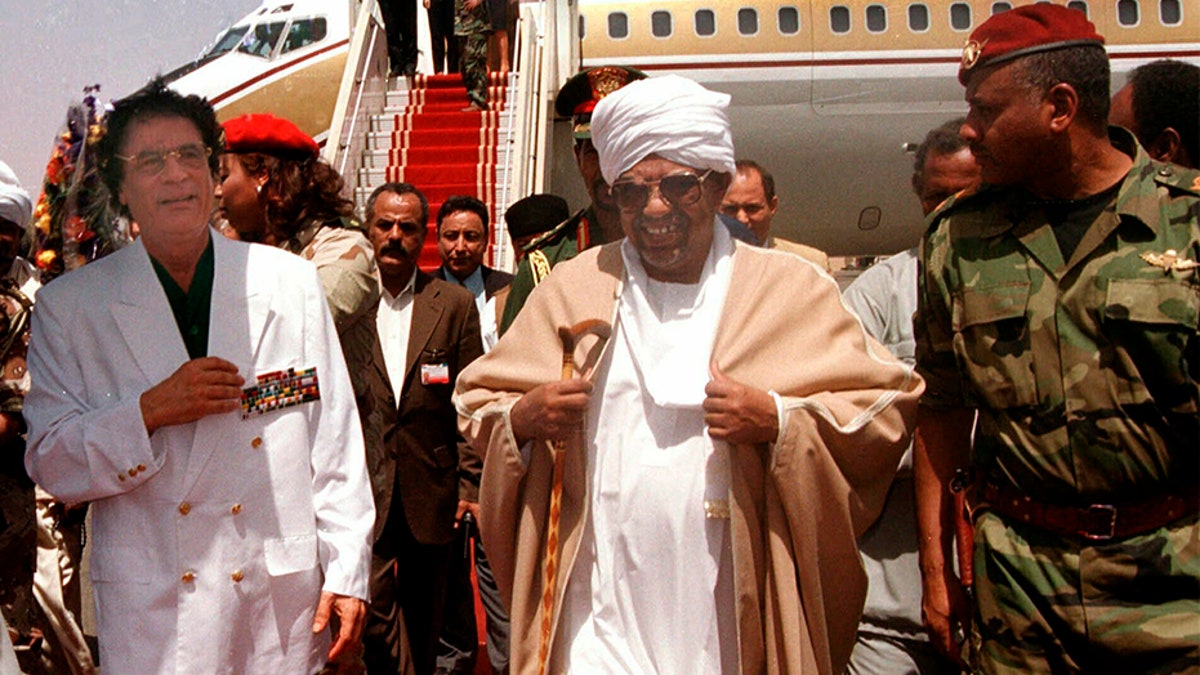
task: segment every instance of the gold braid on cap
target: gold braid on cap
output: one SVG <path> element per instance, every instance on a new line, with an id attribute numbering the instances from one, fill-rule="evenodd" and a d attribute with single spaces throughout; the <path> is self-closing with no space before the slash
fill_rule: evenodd
<path id="1" fill-rule="evenodd" d="M 626 84 L 628 79 L 628 72 L 620 68 L 609 66 L 595 68 L 588 72 L 588 77 L 594 99 L 598 101 L 617 90 Z"/>

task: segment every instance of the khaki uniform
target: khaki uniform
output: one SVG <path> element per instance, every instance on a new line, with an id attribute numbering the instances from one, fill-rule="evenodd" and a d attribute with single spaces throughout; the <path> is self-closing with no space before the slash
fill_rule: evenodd
<path id="1" fill-rule="evenodd" d="M 832 273 L 830 262 L 826 253 L 817 248 L 769 235 L 763 244 L 764 248 L 779 250 L 797 255 L 810 261 L 817 265 L 827 272 Z"/>
<path id="2" fill-rule="evenodd" d="M 371 366 L 376 336 L 374 308 L 381 295 L 372 245 L 354 221 L 344 218 L 332 224 L 314 223 L 302 229 L 282 247 L 313 263 L 316 267 L 336 329 L 350 376 L 364 431 L 370 437 L 371 425 L 379 423 L 368 415 L 369 379 L 366 374 Z"/>
<path id="3" fill-rule="evenodd" d="M 1125 130 L 1113 129 L 1113 143 L 1135 159 L 1115 197 L 1088 226 L 1070 260 L 1064 260 L 1043 206 L 1015 188 L 989 187 L 952 201 L 933 216 L 923 244 L 916 331 L 918 368 L 927 383 L 924 405 L 977 408 L 979 415 L 971 456 L 977 482 L 1046 503 L 1082 507 L 1094 504 L 1130 505 L 1161 495 L 1193 491 L 1199 474 L 1200 402 L 1200 274 L 1194 262 L 1200 254 L 1200 173 L 1151 161 Z M 986 672 L 1179 672 L 1200 664 L 1200 535 L 1194 513 L 1150 532 L 1098 541 L 1059 535 L 1003 517 L 984 504 L 975 531 L 975 574 L 978 604 L 974 637 Z"/>

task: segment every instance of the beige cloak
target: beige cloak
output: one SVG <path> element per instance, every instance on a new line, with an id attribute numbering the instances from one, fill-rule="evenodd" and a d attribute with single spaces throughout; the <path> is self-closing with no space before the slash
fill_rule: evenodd
<path id="1" fill-rule="evenodd" d="M 714 343 L 714 356 L 723 372 L 736 381 L 777 392 L 783 397 L 786 417 L 781 443 L 731 446 L 730 530 L 733 543 L 734 581 L 740 661 L 742 673 L 842 673 L 852 648 L 867 586 L 855 540 L 877 516 L 913 426 L 923 381 L 866 334 L 857 318 L 842 304 L 836 284 L 813 264 L 789 254 L 735 244 L 732 278 Z M 614 321 L 624 273 L 619 243 L 589 250 L 560 265 L 536 290 L 496 348 L 463 371 L 457 382 L 455 398 L 463 434 L 486 457 L 481 489 L 481 534 L 512 623 L 511 672 L 535 673 L 541 618 L 542 564 L 554 452 L 548 443 L 534 443 L 527 467 L 512 435 L 507 411 L 525 391 L 560 377 L 562 350 L 557 330 L 591 318 Z M 561 568 L 557 582 L 554 624 L 557 631 L 563 591 L 572 573 L 587 508 L 584 434 L 568 441 L 560 528 Z M 582 373 L 600 360 L 604 346 L 592 338 L 575 350 L 576 368 Z"/>

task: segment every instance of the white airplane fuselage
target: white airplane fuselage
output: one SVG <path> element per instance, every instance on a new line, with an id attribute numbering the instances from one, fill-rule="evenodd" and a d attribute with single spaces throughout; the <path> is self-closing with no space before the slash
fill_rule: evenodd
<path id="1" fill-rule="evenodd" d="M 839 256 L 893 253 L 917 244 L 924 220 L 911 189 L 912 151 L 930 129 L 966 111 L 963 88 L 956 79 L 962 48 L 971 30 L 990 16 L 994 5 L 1029 5 L 1029 0 L 1003 4 L 987 0 L 909 0 L 904 2 L 859 0 L 626 0 L 619 2 L 580 0 L 582 66 L 621 64 L 641 69 L 652 75 L 677 73 L 732 96 L 730 115 L 738 158 L 755 159 L 774 174 L 781 203 L 771 231 Z M 1089 17 L 1106 38 L 1113 71 L 1113 90 L 1121 87 L 1130 69 L 1158 58 L 1176 58 L 1200 64 L 1200 12 L 1185 0 L 1072 0 L 1071 5 L 1086 5 Z"/>

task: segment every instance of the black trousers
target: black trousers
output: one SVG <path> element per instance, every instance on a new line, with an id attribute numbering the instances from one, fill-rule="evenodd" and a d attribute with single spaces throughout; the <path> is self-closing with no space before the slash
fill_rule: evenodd
<path id="1" fill-rule="evenodd" d="M 380 7 L 384 20 L 390 65 L 393 73 L 411 74 L 415 71 L 418 53 L 416 32 L 417 26 L 416 9 L 418 0 L 380 0 Z"/>
<path id="2" fill-rule="evenodd" d="M 435 73 L 456 73 L 459 69 L 459 58 L 458 43 L 454 33 L 454 0 L 431 0 L 430 6 L 427 10 L 432 44 L 432 55 Z"/>
<path id="3" fill-rule="evenodd" d="M 363 637 L 365 663 L 369 675 L 394 675 L 398 673 L 426 675 L 434 672 L 438 641 L 442 629 L 445 599 L 452 544 L 436 545 L 422 544 L 414 538 L 405 518 L 397 489 L 383 532 L 373 549 L 370 589 L 371 596 Z"/>

